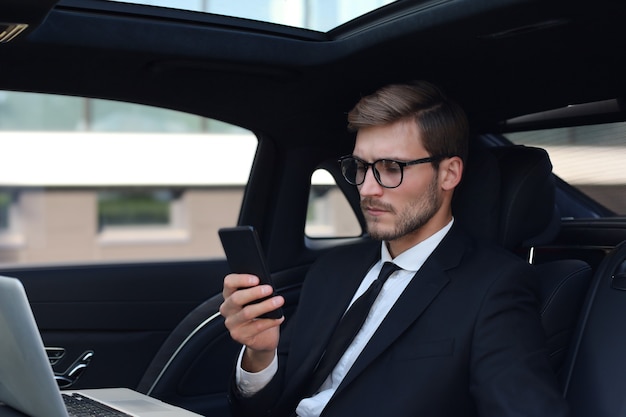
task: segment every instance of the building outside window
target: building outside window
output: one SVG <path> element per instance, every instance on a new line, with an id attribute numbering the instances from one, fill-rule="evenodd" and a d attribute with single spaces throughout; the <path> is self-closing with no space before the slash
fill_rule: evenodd
<path id="1" fill-rule="evenodd" d="M 554 173 L 583 193 L 589 196 L 616 214 L 621 215 L 626 214 L 626 172 L 623 167 L 623 159 L 626 155 L 626 123 L 622 122 L 541 130 L 506 134 L 514 142 L 546 149 L 552 161 Z M 576 217 L 567 213 L 565 217 Z"/>
<path id="2" fill-rule="evenodd" d="M 9 229 L 9 218 L 12 201 L 12 193 L 9 191 L 0 191 L 0 233 Z"/>
<path id="3" fill-rule="evenodd" d="M 152 190 L 123 189 L 119 190 L 98 191 L 98 225 L 101 230 L 108 227 L 125 226 L 170 226 L 172 218 L 171 206 L 176 197 L 176 193 L 169 189 L 160 189 Z"/>
<path id="4" fill-rule="evenodd" d="M 15 92 L 0 92 L 0 142 L 6 159 L 0 171 L 0 262 L 22 263 L 201 258 L 222 255 L 216 229 L 235 223 L 257 144 L 256 136 L 246 130 L 214 120 L 183 113 L 133 104 L 84 98 Z M 224 167 L 225 155 L 237 153 L 241 162 L 236 170 Z"/>

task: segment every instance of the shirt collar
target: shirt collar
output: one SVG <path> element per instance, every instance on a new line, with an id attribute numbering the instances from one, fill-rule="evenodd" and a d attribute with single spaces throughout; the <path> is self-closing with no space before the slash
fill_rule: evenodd
<path id="1" fill-rule="evenodd" d="M 426 239 L 400 254 L 394 260 L 389 253 L 385 240 L 381 243 L 381 264 L 388 261 L 392 261 L 397 265 L 404 270 L 409 271 L 417 272 L 443 239 L 451 228 L 454 221 L 454 217 L 449 223 L 437 232 Z"/>

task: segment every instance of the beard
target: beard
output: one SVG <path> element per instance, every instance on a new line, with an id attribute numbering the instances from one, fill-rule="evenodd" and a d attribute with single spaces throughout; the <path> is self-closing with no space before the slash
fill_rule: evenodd
<path id="1" fill-rule="evenodd" d="M 438 183 L 436 174 L 430 183 L 425 193 L 419 200 L 415 200 L 401 211 L 396 210 L 393 206 L 368 197 L 361 201 L 361 207 L 366 217 L 368 232 L 371 238 L 377 240 L 392 241 L 412 233 L 425 225 L 437 212 L 441 206 L 441 197 L 437 191 Z M 392 229 L 386 230 L 379 226 L 378 218 L 367 216 L 365 209 L 368 206 L 378 207 L 385 210 L 397 217 L 397 219 Z"/>

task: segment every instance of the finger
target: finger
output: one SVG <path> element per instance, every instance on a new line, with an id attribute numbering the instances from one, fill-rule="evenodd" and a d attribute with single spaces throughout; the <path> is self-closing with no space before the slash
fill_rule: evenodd
<path id="1" fill-rule="evenodd" d="M 229 297 L 225 297 L 224 301 L 220 307 L 220 314 L 226 318 L 239 314 L 243 310 L 246 305 L 257 302 L 262 299 L 270 296 L 274 293 L 272 287 L 267 285 L 258 285 L 250 288 L 240 289 L 233 292 Z M 250 320 L 257 317 L 247 316 L 245 312 L 241 317 L 237 317 L 233 320 L 235 325 L 243 321 Z"/>
<path id="2" fill-rule="evenodd" d="M 267 285 L 260 285 L 249 288 L 241 289 L 235 292 L 231 295 L 230 299 L 234 305 L 238 306 L 243 307 L 249 304 L 258 302 L 258 301 L 271 296 L 273 294 L 273 290 L 271 286 Z"/>
<path id="3" fill-rule="evenodd" d="M 283 306 L 285 302 L 284 298 L 278 295 L 259 302 L 248 304 L 242 309 L 241 314 L 241 321 L 260 320 L 281 320 L 279 319 L 259 319 L 259 317 L 266 313 L 273 311 Z"/>
<path id="4" fill-rule="evenodd" d="M 242 288 L 247 288 L 255 286 L 259 284 L 259 278 L 254 275 L 246 274 L 228 274 L 224 279 L 223 295 L 225 299 L 227 298 L 236 291 Z"/>
<path id="5" fill-rule="evenodd" d="M 245 340 L 249 340 L 258 336 L 264 332 L 270 329 L 280 326 L 284 320 L 284 317 L 277 319 L 254 319 L 246 321 L 245 324 L 235 327 L 231 332 L 231 334 L 237 334 Z"/>

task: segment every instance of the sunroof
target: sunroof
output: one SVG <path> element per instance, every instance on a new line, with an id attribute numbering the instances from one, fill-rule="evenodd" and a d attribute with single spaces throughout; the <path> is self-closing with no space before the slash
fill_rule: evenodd
<path id="1" fill-rule="evenodd" d="M 110 0 L 120 2 L 149 5 L 210 13 L 267 22 L 308 29 L 321 32 L 326 32 L 358 17 L 395 1 L 394 0 L 258 0 L 117 0 Z"/>

